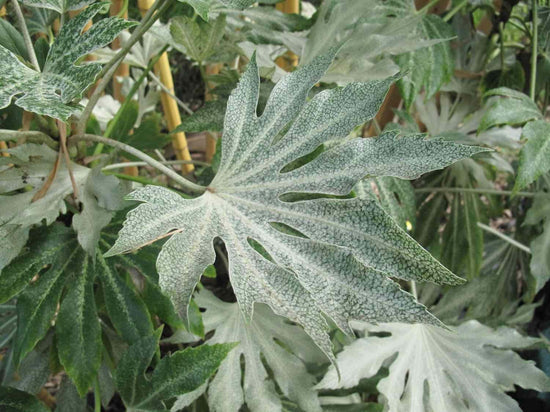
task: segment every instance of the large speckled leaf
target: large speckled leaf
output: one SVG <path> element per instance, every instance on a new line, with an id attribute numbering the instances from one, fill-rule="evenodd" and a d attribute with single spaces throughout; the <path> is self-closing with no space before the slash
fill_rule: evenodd
<path id="1" fill-rule="evenodd" d="M 39 8 L 43 8 L 50 9 L 56 11 L 61 14 L 71 10 L 79 10 L 94 2 L 96 0 L 22 0 L 21 2 L 26 5 Z"/>
<path id="2" fill-rule="evenodd" d="M 145 186 L 129 196 L 144 203 L 129 213 L 118 240 L 107 255 L 127 252 L 153 241 L 171 231 L 176 231 L 163 247 L 157 261 L 161 286 L 184 315 L 194 288 L 205 268 L 214 262 L 213 238 L 220 237 L 228 250 L 230 279 L 245 319 L 251 319 L 254 302 L 265 302 L 277 313 L 303 325 L 306 331 L 328 355 L 331 351 L 323 313 L 333 319 L 340 328 L 349 332 L 348 319 L 436 322 L 409 294 L 400 290 L 388 277 L 455 284 L 462 282 L 438 262 L 393 222 L 374 200 L 323 198 L 291 202 L 283 199 L 296 192 L 347 195 L 360 179 L 366 176 L 392 176 L 410 179 L 431 170 L 440 168 L 483 149 L 424 139 L 421 135 L 400 137 L 395 133 L 387 133 L 375 139 L 344 139 L 354 128 L 375 115 L 393 79 L 349 85 L 321 92 L 305 104 L 307 93 L 321 78 L 332 61 L 333 53 L 315 59 L 312 63 L 286 76 L 275 85 L 261 117 L 256 114 L 259 85 L 258 69 L 254 58 L 228 102 L 223 133 L 222 156 L 217 174 L 203 195 L 189 200 L 172 191 L 156 186 Z M 281 172 L 285 166 L 311 152 L 328 139 L 334 140 L 333 146 L 310 162 L 293 170 Z M 291 235 L 270 223 L 283 223 L 303 235 Z M 258 249 L 264 248 L 267 253 L 259 254 Z"/>
<path id="3" fill-rule="evenodd" d="M 282 410 L 281 395 L 276 388 L 280 389 L 282 395 L 297 403 L 304 412 L 321 411 L 318 397 L 313 389 L 314 379 L 307 371 L 303 362 L 322 362 L 324 356 L 299 326 L 288 324 L 284 319 L 276 315 L 265 305 L 256 305 L 254 319 L 249 323 L 245 322 L 238 305 L 221 301 L 210 292 L 202 289 L 196 297 L 197 304 L 204 309 L 203 318 L 206 333 L 214 331 L 214 335 L 207 344 L 239 342 L 238 346 L 225 359 L 209 386 L 208 399 L 210 410 L 214 412 L 238 412 L 245 403 L 251 412 L 270 412 Z M 272 373 L 273 381 L 269 376 L 264 361 Z M 178 407 L 183 407 L 182 400 L 186 398 L 179 398 Z M 244 357 L 244 372 L 242 371 L 241 358 Z"/>
<path id="4" fill-rule="evenodd" d="M 518 404 L 504 392 L 514 391 L 514 385 L 546 392 L 550 389 L 550 379 L 530 361 L 525 361 L 510 349 L 526 348 L 539 342 L 537 338 L 524 337 L 511 328 L 503 327 L 494 330 L 473 320 L 467 322 L 452 330 L 426 325 L 385 324 L 374 327 L 360 325 L 365 332 L 390 333 L 387 337 L 370 336 L 357 340 L 338 355 L 340 378 L 333 366 L 318 386 L 320 388 L 349 388 L 357 385 L 360 379 L 374 376 L 385 361 L 397 355 L 389 367 L 389 376 L 381 380 L 377 387 L 386 400 L 389 410 L 417 412 L 432 411 L 498 411 L 503 412 L 520 411 Z"/>
<path id="5" fill-rule="evenodd" d="M 50 49 L 42 72 L 38 72 L 26 66 L 11 52 L 0 45 L 0 59 L 3 63 L 0 67 L 0 109 L 8 106 L 13 98 L 16 105 L 28 111 L 64 120 L 68 119 L 71 115 L 79 112 L 81 107 L 73 102 L 81 97 L 87 87 L 92 84 L 101 69 L 101 65 L 97 63 L 86 63 L 76 64 L 77 60 L 96 49 L 106 45 L 116 38 L 121 31 L 134 25 L 135 23 L 113 17 L 100 20 L 84 33 L 82 31 L 87 22 L 96 15 L 105 3 L 92 4 L 78 15 L 65 24 Z"/>

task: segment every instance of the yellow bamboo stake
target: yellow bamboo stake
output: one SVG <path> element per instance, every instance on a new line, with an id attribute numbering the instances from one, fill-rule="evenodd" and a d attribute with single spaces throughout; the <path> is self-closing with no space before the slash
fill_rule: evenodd
<path id="1" fill-rule="evenodd" d="M 168 94 L 163 92 L 161 95 L 161 101 L 168 129 L 172 130 L 181 124 L 181 118 L 176 101 Z M 174 85 L 168 57 L 168 55 L 165 51 L 155 66 L 155 71 L 163 84 L 173 95 L 174 93 Z M 178 160 L 192 160 L 190 154 L 185 133 L 179 132 L 172 134 L 172 142 L 175 153 Z M 143 15 L 153 4 L 153 0 L 138 0 L 138 6 Z M 182 172 L 189 173 L 194 170 L 194 166 L 191 164 L 182 165 Z"/>
<path id="2" fill-rule="evenodd" d="M 216 138 L 213 133 L 207 132 L 206 141 L 206 146 L 205 157 L 207 162 L 211 161 L 215 153 L 216 149 Z M 205 69 L 206 75 L 213 75 L 218 74 L 223 66 L 222 64 L 208 64 Z M 214 99 L 210 92 L 212 85 L 208 81 L 204 88 L 206 88 L 205 95 L 205 101 L 210 101 Z"/>
<path id="3" fill-rule="evenodd" d="M 283 56 L 278 57 L 276 60 L 276 64 L 280 67 L 287 71 L 291 71 L 295 67 L 298 65 L 298 56 L 292 52 L 289 51 Z M 300 0 L 285 0 L 284 2 L 278 3 L 276 5 L 277 10 L 287 14 L 300 14 Z"/>

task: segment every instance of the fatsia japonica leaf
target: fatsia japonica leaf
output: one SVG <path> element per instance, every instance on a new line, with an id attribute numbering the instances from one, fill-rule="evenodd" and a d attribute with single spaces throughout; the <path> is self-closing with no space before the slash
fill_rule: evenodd
<path id="1" fill-rule="evenodd" d="M 216 375 L 209 384 L 208 399 L 210 410 L 214 412 L 238 412 L 245 403 L 251 412 L 269 412 L 282 410 L 282 400 L 277 388 L 281 391 L 283 396 L 297 403 L 304 412 L 321 411 L 318 397 L 313 388 L 314 378 L 307 372 L 304 362 L 322 362 L 324 356 L 300 327 L 287 323 L 284 318 L 277 316 L 266 305 L 256 305 L 254 319 L 249 323 L 245 321 L 237 303 L 229 303 L 218 300 L 209 290 L 202 289 L 195 299 L 199 307 L 206 309 L 203 315 L 206 332 L 215 332 L 207 344 L 216 344 L 239 342 L 238 346 L 233 349 L 221 365 Z M 269 377 L 264 361 L 272 374 L 273 379 Z M 241 358 L 244 358 L 244 372 L 242 371 Z"/>
<path id="2" fill-rule="evenodd" d="M 223 360 L 235 345 L 235 343 L 209 346 L 205 345 L 178 351 L 161 359 L 157 364 L 153 372 L 146 375 L 146 371 L 158 348 L 159 331 L 153 335 L 142 338 L 130 347 L 121 359 L 117 367 L 116 378 L 117 386 L 123 401 L 129 412 L 154 412 L 170 410 L 167 406 L 168 402 L 177 396 L 193 391 L 202 385 L 216 370 Z"/>
<path id="3" fill-rule="evenodd" d="M 81 98 L 83 93 L 94 81 L 101 69 L 101 65 L 97 63 L 87 63 L 77 64 L 78 59 L 98 48 L 105 46 L 115 39 L 122 30 L 131 27 L 136 23 L 113 17 L 103 19 L 94 24 L 84 34 L 82 31 L 87 22 L 95 16 L 106 3 L 97 3 L 89 6 L 74 18 L 65 23 L 50 49 L 42 71 L 38 72 L 26 66 L 10 51 L 0 45 L 0 58 L 3 62 L 0 68 L 0 108 L 7 107 L 13 99 L 14 104 L 28 111 L 64 120 L 79 112 L 81 107 L 73 102 Z"/>
<path id="4" fill-rule="evenodd" d="M 440 168 L 483 149 L 424 139 L 421 135 L 400 137 L 395 133 L 387 133 L 375 139 L 343 139 L 358 125 L 372 118 L 377 111 L 393 79 L 349 85 L 321 92 L 306 103 L 307 92 L 319 81 L 332 61 L 334 50 L 281 79 L 273 89 L 262 115 L 256 115 L 259 85 L 258 69 L 254 57 L 228 102 L 223 132 L 222 155 L 218 172 L 204 194 L 194 199 L 185 199 L 175 192 L 156 186 L 147 186 L 134 192 L 130 198 L 144 203 L 129 213 L 118 240 L 107 255 L 127 252 L 149 243 L 171 231 L 176 231 L 162 248 L 157 261 L 161 287 L 184 315 L 193 290 L 205 268 L 214 262 L 213 238 L 219 237 L 225 242 L 230 262 L 229 273 L 233 289 L 245 318 L 251 319 L 254 302 L 265 302 L 277 313 L 303 325 L 306 331 L 327 354 L 332 353 L 323 313 L 334 320 L 341 329 L 351 332 L 347 323 L 349 319 L 437 322 L 410 295 L 404 292 L 388 277 L 455 284 L 461 282 L 394 223 L 375 201 L 357 198 L 343 199 L 321 197 L 313 200 L 287 201 L 285 197 L 297 192 L 347 195 L 361 178 L 368 175 L 413 178 L 427 171 Z M 330 138 L 335 144 L 310 162 L 294 170 L 281 172 L 286 165 L 308 154 Z M 287 224 L 301 235 L 283 233 L 271 223 Z M 253 244 L 265 249 L 265 254 L 258 253 Z"/>
<path id="5" fill-rule="evenodd" d="M 20 1 L 25 5 L 39 8 L 44 8 L 56 11 L 61 14 L 70 11 L 78 10 L 82 9 L 90 4 L 95 2 L 95 0 L 24 0 Z"/>
<path id="6" fill-rule="evenodd" d="M 415 412 L 432 411 L 520 411 L 518 404 L 504 392 L 514 391 L 514 385 L 546 392 L 550 389 L 550 379 L 530 361 L 525 361 L 510 349 L 523 349 L 538 343 L 539 339 L 521 336 L 515 329 L 503 327 L 494 330 L 472 319 L 452 330 L 427 325 L 383 324 L 376 327 L 361 325 L 365 332 L 390 333 L 390 337 L 370 336 L 359 339 L 346 348 L 338 356 L 337 362 L 341 376 L 340 380 L 333 366 L 319 384 L 318 388 L 348 388 L 357 385 L 360 379 L 374 376 L 385 361 L 397 355 L 389 367 L 389 376 L 380 381 L 377 388 L 384 397 L 390 410 Z"/>

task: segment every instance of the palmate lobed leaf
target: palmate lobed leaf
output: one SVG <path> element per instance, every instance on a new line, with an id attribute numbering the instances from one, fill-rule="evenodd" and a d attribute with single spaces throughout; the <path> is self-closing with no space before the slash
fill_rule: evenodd
<path id="1" fill-rule="evenodd" d="M 514 390 L 514 385 L 546 392 L 550 389 L 550 379 L 530 361 L 525 361 L 510 349 L 522 349 L 541 343 L 539 339 L 522 336 L 512 328 L 502 327 L 494 330 L 472 319 L 452 330 L 427 325 L 383 324 L 376 326 L 358 324 L 358 329 L 375 333 L 390 333 L 390 336 L 369 336 L 357 340 L 338 355 L 339 375 L 333 365 L 317 387 L 321 389 L 349 388 L 357 385 L 361 379 L 374 376 L 385 361 L 397 355 L 389 367 L 389 376 L 380 380 L 377 387 L 386 400 L 389 411 L 425 412 L 430 411 L 498 411 L 505 412 L 520 411 L 518 404 L 504 392 Z"/>
<path id="2" fill-rule="evenodd" d="M 239 346 L 231 351 L 208 386 L 208 402 L 211 412 L 239 412 L 245 402 L 251 412 L 268 412 L 281 411 L 283 407 L 280 393 L 300 406 L 300 410 L 308 412 L 321 412 L 321 407 L 317 394 L 313 388 L 315 379 L 307 370 L 305 363 L 322 363 L 326 358 L 299 326 L 290 324 L 283 318 L 276 315 L 265 305 L 256 305 L 254 317 L 250 324 L 244 321 L 237 303 L 223 302 L 206 289 L 202 289 L 196 296 L 195 302 L 204 309 L 203 318 L 206 331 L 215 333 L 206 343 L 217 344 L 240 342 Z M 187 396 L 178 397 L 177 407 L 171 410 L 179 410 L 190 403 Z M 244 373 L 241 363 L 241 357 L 244 361 Z M 198 395 L 206 391 L 205 385 Z"/>
<path id="3" fill-rule="evenodd" d="M 42 71 L 38 72 L 21 63 L 15 55 L 4 47 L 0 46 L 0 58 L 3 63 L 0 69 L 0 108 L 7 107 L 15 96 L 14 103 L 25 110 L 59 119 L 67 120 L 71 115 L 80 112 L 80 106 L 73 104 L 74 100 L 79 99 L 88 86 L 92 84 L 101 69 L 101 65 L 97 63 L 87 63 L 76 65 L 78 59 L 98 48 L 105 46 L 115 39 L 122 30 L 133 26 L 137 23 L 113 17 L 100 20 L 84 33 L 82 31 L 87 22 L 97 14 L 104 5 L 109 3 L 102 2 L 90 5 L 82 12 L 65 24 L 50 49 Z"/>
<path id="4" fill-rule="evenodd" d="M 322 198 L 292 202 L 282 200 L 282 196 L 298 192 L 346 195 L 363 176 L 391 176 L 410 179 L 428 171 L 440 168 L 485 149 L 425 139 L 420 135 L 398 137 L 396 133 L 386 133 L 376 139 L 344 139 L 355 126 L 372 118 L 377 111 L 393 79 L 364 83 L 355 83 L 342 88 L 323 91 L 305 104 L 307 93 L 325 73 L 334 55 L 334 50 L 282 79 L 274 88 L 261 117 L 256 114 L 259 85 L 258 69 L 254 57 L 229 101 L 225 118 L 222 157 L 218 172 L 206 192 L 197 198 L 185 199 L 166 188 L 147 186 L 132 193 L 130 198 L 144 203 L 129 213 L 117 241 L 107 256 L 129 251 L 149 243 L 171 231 L 176 231 L 162 248 L 157 261 L 161 286 L 184 315 L 195 286 L 204 270 L 215 258 L 213 239 L 219 237 L 225 242 L 230 262 L 229 272 L 232 285 L 245 319 L 251 319 L 254 302 L 265 302 L 277 313 L 301 324 L 326 354 L 332 353 L 324 313 L 333 319 L 340 328 L 350 333 L 348 319 L 438 323 L 410 294 L 406 294 L 388 277 L 453 284 L 462 283 L 392 221 L 374 200 L 356 198 L 346 199 Z M 335 140 L 334 146 L 303 166 L 284 173 L 280 172 L 287 164 L 309 153 L 329 139 Z M 281 232 L 270 223 L 282 223 L 304 235 L 296 236 Z M 261 245 L 267 253 L 262 256 L 250 242 Z"/>

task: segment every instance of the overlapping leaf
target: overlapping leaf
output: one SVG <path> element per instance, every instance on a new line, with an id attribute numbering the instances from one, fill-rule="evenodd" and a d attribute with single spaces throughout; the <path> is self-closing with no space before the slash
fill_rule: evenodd
<path id="1" fill-rule="evenodd" d="M 121 31 L 134 25 L 135 23 L 113 17 L 100 20 L 84 33 L 82 31 L 87 22 L 96 15 L 105 3 L 98 3 L 89 6 L 85 10 L 65 24 L 50 49 L 42 72 L 38 72 L 21 63 L 12 52 L 0 46 L 0 58 L 3 63 L 0 69 L 0 108 L 8 106 L 14 97 L 16 105 L 26 110 L 64 120 L 68 119 L 71 115 L 80 112 L 80 107 L 74 101 L 80 98 L 88 86 L 92 84 L 101 69 L 101 65 L 97 63 L 89 63 L 76 65 L 78 59 L 98 48 L 104 46 L 114 40 Z"/>
<path id="2" fill-rule="evenodd" d="M 230 353 L 209 385 L 208 396 L 210 409 L 214 412 L 238 412 L 244 403 L 253 412 L 262 412 L 281 411 L 282 405 L 281 397 L 274 384 L 282 391 L 282 395 L 297 403 L 304 412 L 320 411 L 319 401 L 313 388 L 314 378 L 307 371 L 303 362 L 322 362 L 324 356 L 299 326 L 289 324 L 282 318 L 275 315 L 266 305 L 256 306 L 254 318 L 251 323 L 246 323 L 237 304 L 224 302 L 218 299 L 209 291 L 201 290 L 195 300 L 200 307 L 206 309 L 203 315 L 206 333 L 214 331 L 214 335 L 207 344 L 239 342 L 238 346 Z M 272 381 L 262 360 L 264 359 L 273 376 Z M 240 358 L 244 356 L 244 380 Z M 178 402 L 180 409 L 183 402 Z"/>
<path id="3" fill-rule="evenodd" d="M 216 370 L 221 362 L 235 345 L 229 344 L 209 346 L 205 345 L 176 352 L 161 359 L 152 374 L 146 374 L 147 369 L 158 348 L 158 332 L 154 335 L 148 336 L 141 339 L 129 348 L 122 358 L 117 368 L 116 378 L 117 386 L 124 403 L 130 412 L 156 412 L 169 410 L 167 406 L 170 400 L 179 395 L 193 391 L 202 385 Z"/>
<path id="4" fill-rule="evenodd" d="M 13 235 L 7 244 L 8 237 L 1 237 L 0 244 L 6 243 L 0 255 L 0 269 L 19 253 L 27 238 L 29 228 L 45 220 L 47 224 L 51 224 L 59 214 L 66 212 L 65 198 L 73 192 L 73 188 L 65 161 L 56 166 L 58 159 L 58 153 L 46 146 L 28 143 L 9 150 L 12 166 L 0 171 L 0 197 L 3 206 L 0 212 L 0 232 Z M 121 208 L 124 195 L 129 189 L 113 176 L 106 176 L 97 170 L 93 170 L 71 162 L 71 168 L 83 207 L 82 212 L 73 216 L 73 226 L 78 233 L 79 242 L 90 255 L 94 255 L 101 229 L 109 223 L 115 210 Z M 38 192 L 42 189 L 52 170 L 57 167 L 57 172 L 44 197 L 34 199 Z"/>
<path id="5" fill-rule="evenodd" d="M 363 176 L 392 176 L 410 179 L 430 170 L 439 168 L 484 149 L 425 139 L 420 135 L 400 137 L 395 133 L 387 133 L 376 139 L 344 139 L 354 127 L 374 116 L 392 80 L 351 84 L 346 87 L 323 91 L 304 105 L 308 91 L 322 77 L 332 60 L 331 54 L 317 58 L 310 64 L 283 78 L 274 88 L 261 117 L 256 115 L 259 84 L 258 70 L 253 58 L 238 87 L 229 99 L 225 120 L 221 162 L 216 176 L 203 195 L 189 200 L 165 188 L 148 186 L 134 192 L 130 197 L 144 203 L 129 213 L 119 238 L 107 255 L 126 252 L 151 242 L 171 231 L 176 231 L 164 246 L 157 260 L 161 286 L 184 314 L 194 288 L 205 268 L 214 262 L 213 238 L 220 237 L 225 242 L 230 262 L 230 279 L 245 319 L 251 319 L 254 302 L 267 303 L 275 312 L 301 324 L 327 354 L 331 352 L 323 312 L 336 321 L 339 327 L 349 332 L 348 319 L 435 322 L 430 315 L 388 277 L 455 284 L 461 282 L 399 228 L 374 200 L 322 198 L 290 202 L 295 192 L 346 195 Z M 281 172 L 285 166 L 309 153 L 329 139 L 335 140 L 334 146 L 303 166 L 290 171 Z M 295 229 L 292 236 L 271 224 L 282 223 Z"/>
<path id="6" fill-rule="evenodd" d="M 335 368 L 331 368 L 318 387 L 322 388 L 355 387 L 360 379 L 374 376 L 385 361 L 397 355 L 389 367 L 389 376 L 381 380 L 377 387 L 384 396 L 389 410 L 417 412 L 432 411 L 520 411 L 518 404 L 504 392 L 514 391 L 514 385 L 546 392 L 550 389 L 550 379 L 530 361 L 525 361 L 509 349 L 521 349 L 537 344 L 538 339 L 521 336 L 516 330 L 504 327 L 494 330 L 473 320 L 461 325 L 453 331 L 428 325 L 386 324 L 375 327 L 360 325 L 365 332 L 390 333 L 390 337 L 368 336 L 354 342 L 338 355 L 341 379 L 337 375 Z"/>

